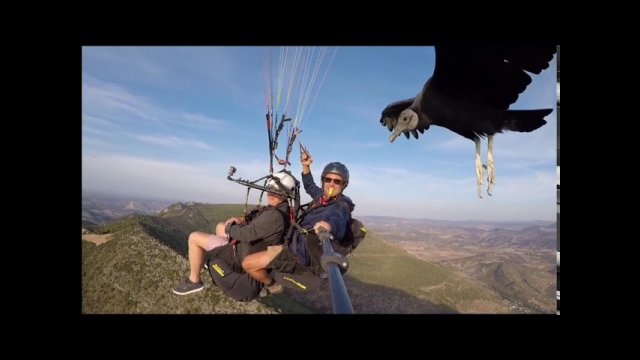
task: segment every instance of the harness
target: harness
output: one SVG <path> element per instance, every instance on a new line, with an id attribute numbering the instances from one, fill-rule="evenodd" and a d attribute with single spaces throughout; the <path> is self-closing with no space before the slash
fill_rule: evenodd
<path id="1" fill-rule="evenodd" d="M 214 283 L 227 295 L 239 301 L 250 301 L 258 297 L 259 293 L 263 286 L 262 283 L 256 280 L 245 272 L 241 265 L 241 261 L 250 253 L 259 251 L 266 250 L 266 245 L 263 241 L 259 241 L 255 244 L 248 242 L 241 242 L 233 240 L 227 245 L 215 248 L 206 253 L 207 258 L 205 261 L 208 266 L 209 273 Z M 245 216 L 245 222 L 248 223 L 254 219 L 260 214 L 270 208 L 266 206 L 253 210 Z M 290 228 L 289 216 L 278 207 L 271 207 L 278 211 L 281 215 L 283 219 L 285 229 Z"/>
<path id="2" fill-rule="evenodd" d="M 238 241 L 238 240 L 233 239 L 229 242 L 232 246 L 235 260 L 241 260 L 249 254 L 251 250 L 257 250 L 253 252 L 266 250 L 266 243 L 265 245 L 261 239 L 256 244 Z M 291 223 L 290 214 L 286 214 L 285 212 L 281 211 L 279 207 L 272 207 L 264 206 L 253 210 L 244 216 L 244 223 L 247 224 L 249 223 L 263 212 L 269 209 L 274 209 L 280 214 L 283 220 L 283 225 L 284 229 L 291 229 Z M 244 272 L 241 267 L 239 269 Z M 287 232 L 288 235 L 289 230 Z"/>
<path id="3" fill-rule="evenodd" d="M 308 213 L 317 208 L 330 205 L 336 202 L 347 209 L 351 215 L 351 208 L 345 199 L 340 195 L 331 199 L 327 202 L 322 202 L 320 198 L 300 206 L 302 211 L 296 220 L 292 222 L 290 228 L 283 245 L 286 248 L 282 250 L 292 252 L 288 249 L 296 229 L 300 232 L 309 252 L 310 262 L 308 266 L 300 265 L 297 260 L 297 254 L 293 252 L 293 259 L 278 262 L 275 268 L 270 272 L 274 280 L 288 288 L 303 292 L 309 292 L 319 288 L 322 284 L 326 282 L 326 273 L 324 273 L 321 262 L 322 260 L 322 251 L 319 238 L 312 229 L 305 229 L 299 224 Z M 332 242 L 332 245 L 335 249 L 339 243 Z M 343 268 L 343 273 L 347 270 Z"/>
<path id="4" fill-rule="evenodd" d="M 348 210 L 349 216 L 348 224 L 351 217 L 351 208 L 340 194 L 339 196 L 326 200 L 320 197 L 306 204 L 300 206 L 301 212 L 296 221 L 291 222 L 291 226 L 288 232 L 283 245 L 288 248 L 291 243 L 294 239 L 295 229 L 299 231 L 302 236 L 308 250 L 310 262 L 308 266 L 305 266 L 308 270 L 317 275 L 321 274 L 322 270 L 321 262 L 322 250 L 319 245 L 320 241 L 313 228 L 309 229 L 305 229 L 299 224 L 304 218 L 308 214 L 313 210 L 318 208 L 327 206 L 336 203 Z M 294 241 L 291 252 L 297 263 L 298 257 L 298 243 Z"/>
<path id="5" fill-rule="evenodd" d="M 298 224 L 304 219 L 304 217 L 308 214 L 313 210 L 317 208 L 322 207 L 328 206 L 334 203 L 337 203 L 345 208 L 351 215 L 351 210 L 349 206 L 346 202 L 342 197 L 342 194 L 336 197 L 327 201 L 323 201 L 323 197 L 322 196 L 317 199 L 310 202 L 306 204 L 300 206 L 301 213 L 295 220 L 291 222 L 292 228 L 291 226 L 285 238 L 284 245 L 287 247 L 293 238 L 293 228 L 295 227 L 304 236 L 311 234 L 315 235 L 315 232 L 313 228 L 309 229 L 305 229 Z"/>

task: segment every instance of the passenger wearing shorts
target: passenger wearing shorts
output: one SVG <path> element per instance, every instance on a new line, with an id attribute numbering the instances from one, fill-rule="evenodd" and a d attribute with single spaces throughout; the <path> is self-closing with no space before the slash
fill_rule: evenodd
<path id="1" fill-rule="evenodd" d="M 268 206 L 252 212 L 252 218 L 248 219 L 241 217 L 233 217 L 216 225 L 216 235 L 198 231 L 190 233 L 188 240 L 188 256 L 190 268 L 189 277 L 173 289 L 174 294 L 185 295 L 200 291 L 205 287 L 200 277 L 205 259 L 205 254 L 215 248 L 228 244 L 230 239 L 241 243 L 243 249 L 252 249 L 248 252 L 265 250 L 267 246 L 281 244 L 284 236 L 289 226 L 289 205 L 287 201 L 287 197 L 276 192 L 267 191 Z M 278 173 L 276 175 L 284 185 L 295 184 L 294 178 L 288 174 Z"/>

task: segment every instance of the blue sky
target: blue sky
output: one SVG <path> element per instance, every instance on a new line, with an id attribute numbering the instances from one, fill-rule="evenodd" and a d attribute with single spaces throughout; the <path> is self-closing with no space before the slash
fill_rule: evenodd
<path id="1" fill-rule="evenodd" d="M 496 182 L 492 196 L 476 197 L 474 143 L 444 128 L 433 126 L 418 139 L 401 137 L 389 144 L 390 132 L 379 123 L 381 111 L 391 102 L 416 96 L 434 69 L 434 47 L 339 47 L 328 49 L 305 111 L 300 118 L 302 131 L 298 138 L 314 156 L 312 169 L 318 184 L 320 171 L 330 161 L 340 161 L 348 166 L 351 177 L 346 193 L 357 203 L 354 215 L 382 215 L 453 220 L 556 220 L 556 62 L 537 76 L 511 109 L 553 108 L 546 125 L 531 133 L 506 132 L 495 136 L 494 147 Z M 263 71 L 268 47 L 82 47 L 82 189 L 88 191 L 98 191 L 131 196 L 212 203 L 244 203 L 247 188 L 226 179 L 229 166 L 234 165 L 238 170 L 236 177 L 254 180 L 267 174 L 269 159 L 266 127 Z M 296 140 L 290 170 L 299 178 L 301 170 Z M 284 156 L 286 126 L 280 137 L 278 156 Z M 486 141 L 482 141 L 482 159 L 486 159 Z M 250 201 L 255 204 L 258 191 L 254 190 Z M 280 48 L 272 48 L 277 63 Z M 295 116 L 295 106 L 289 105 L 288 111 Z M 311 200 L 305 193 L 301 201 Z"/>

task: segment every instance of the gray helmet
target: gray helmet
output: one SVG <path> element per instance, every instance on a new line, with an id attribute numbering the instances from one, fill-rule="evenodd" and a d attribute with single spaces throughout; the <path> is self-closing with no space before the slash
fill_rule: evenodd
<path id="1" fill-rule="evenodd" d="M 343 164 L 339 162 L 332 162 L 328 164 L 327 164 L 324 169 L 321 175 L 321 180 L 324 181 L 325 176 L 329 173 L 333 173 L 341 176 L 345 183 L 345 187 L 347 183 L 348 185 L 349 179 L 349 172 L 346 166 Z"/>
<path id="2" fill-rule="evenodd" d="M 294 177 L 284 172 L 280 172 L 273 174 L 273 176 L 279 179 L 281 184 L 289 191 L 293 191 L 295 187 L 296 183 L 296 181 Z M 267 183 L 267 187 L 270 188 L 280 189 L 276 182 L 272 179 L 270 179 Z"/>

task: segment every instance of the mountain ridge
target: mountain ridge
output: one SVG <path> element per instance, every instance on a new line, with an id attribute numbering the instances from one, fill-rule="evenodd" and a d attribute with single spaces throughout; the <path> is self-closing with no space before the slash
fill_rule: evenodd
<path id="1" fill-rule="evenodd" d="M 99 246 L 83 241 L 83 313 L 308 313 L 331 313 L 329 292 L 326 284 L 317 293 L 306 295 L 288 289 L 285 294 L 252 301 L 253 305 L 232 305 L 227 301 L 219 300 L 223 297 L 235 303 L 212 284 L 207 273 L 202 275 L 208 290 L 192 296 L 179 297 L 169 290 L 188 274 L 187 250 L 186 241 L 190 231 L 209 229 L 217 222 L 242 212 L 243 205 L 219 205 L 191 203 L 181 205 L 173 204 L 157 215 L 130 215 L 104 226 L 99 232 L 113 234 L 112 240 Z M 394 243 L 370 231 L 363 243 L 348 259 L 351 265 L 344 278 L 356 313 L 521 313 L 518 308 L 498 294 L 469 278 L 437 264 L 430 264 L 408 254 Z"/>

